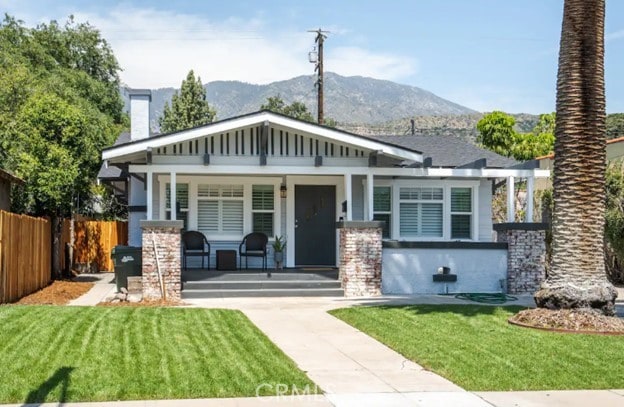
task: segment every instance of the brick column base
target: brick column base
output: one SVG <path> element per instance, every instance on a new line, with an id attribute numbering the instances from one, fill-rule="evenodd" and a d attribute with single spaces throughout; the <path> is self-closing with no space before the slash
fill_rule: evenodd
<path id="1" fill-rule="evenodd" d="M 371 296 L 381 295 L 382 234 L 383 222 L 346 221 L 338 223 L 340 239 L 340 250 L 339 277 L 346 297 Z"/>
<path id="2" fill-rule="evenodd" d="M 175 301 L 181 299 L 181 230 L 184 221 L 149 221 L 141 220 L 142 236 L 142 286 L 144 299 L 162 299 L 161 285 L 157 268 L 156 253 L 158 254 L 158 263 L 166 295 L 166 299 Z M 156 251 L 154 249 L 155 241 Z"/>
<path id="3" fill-rule="evenodd" d="M 494 225 L 494 229 L 497 233 L 497 241 L 507 243 L 508 248 L 507 292 L 511 294 L 531 294 L 536 292 L 545 278 L 546 244 L 545 243 L 547 224 L 541 223 L 504 223 Z"/>

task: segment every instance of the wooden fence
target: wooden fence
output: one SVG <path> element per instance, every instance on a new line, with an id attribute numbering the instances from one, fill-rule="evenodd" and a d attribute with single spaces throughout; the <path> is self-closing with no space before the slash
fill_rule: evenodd
<path id="1" fill-rule="evenodd" d="M 74 221 L 74 237 L 73 248 L 74 268 L 80 269 L 80 271 L 113 271 L 113 263 L 110 257 L 111 250 L 117 245 L 127 245 L 128 233 L 127 222 L 115 221 Z M 61 247 L 65 248 L 67 243 L 71 243 L 70 233 L 71 221 L 67 219 L 63 223 L 63 230 L 62 234 Z M 61 257 L 62 268 L 65 268 L 65 256 Z"/>
<path id="2" fill-rule="evenodd" d="M 0 211 L 0 303 L 6 303 L 15 301 L 22 297 L 38 290 L 48 285 L 51 279 L 51 230 L 49 221 L 41 218 L 37 218 Z"/>

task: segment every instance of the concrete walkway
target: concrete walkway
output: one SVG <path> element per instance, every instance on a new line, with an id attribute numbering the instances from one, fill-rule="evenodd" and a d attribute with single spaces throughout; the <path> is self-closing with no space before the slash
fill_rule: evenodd
<path id="1" fill-rule="evenodd" d="M 114 282 L 114 273 L 84 273 L 74 278 L 74 281 L 83 282 L 92 282 L 96 284 L 86 293 L 80 297 L 69 302 L 69 306 L 91 306 L 96 305 L 101 302 L 106 298 L 113 295 L 116 291 L 116 286 Z"/>
<path id="2" fill-rule="evenodd" d="M 400 406 L 535 407 L 548 406 L 583 407 L 590 404 L 608 407 L 624 406 L 624 390 L 588 391 L 494 392 L 468 392 L 447 380 L 406 359 L 396 352 L 347 324 L 329 315 L 327 311 L 331 309 L 360 305 L 434 304 L 470 303 L 453 297 L 431 295 L 427 296 L 392 296 L 358 299 L 308 297 L 302 298 L 230 298 L 185 300 L 188 307 L 223 308 L 241 310 L 324 391 L 325 395 L 290 397 L 189 400 L 180 400 L 79 404 L 94 406 L 189 406 L 250 406 L 254 405 L 315 406 Z M 74 301 L 71 305 L 94 305 L 113 292 L 115 287 L 110 280 L 100 279 L 89 293 Z M 504 305 L 533 306 L 532 296 L 520 296 L 518 300 Z"/>

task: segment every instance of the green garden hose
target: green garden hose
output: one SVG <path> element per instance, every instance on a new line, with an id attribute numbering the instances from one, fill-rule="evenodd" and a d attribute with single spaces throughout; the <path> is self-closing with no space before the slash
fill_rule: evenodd
<path id="1" fill-rule="evenodd" d="M 482 303 L 493 304 L 502 304 L 508 301 L 514 301 L 519 298 L 501 293 L 460 293 L 455 295 L 455 298 L 465 300 Z"/>

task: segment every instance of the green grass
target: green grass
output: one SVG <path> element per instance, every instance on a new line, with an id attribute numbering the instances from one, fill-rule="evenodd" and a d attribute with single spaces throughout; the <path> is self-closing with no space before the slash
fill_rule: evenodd
<path id="1" fill-rule="evenodd" d="M 552 333 L 512 326 L 507 323 L 507 318 L 521 309 L 517 307 L 499 307 L 464 305 L 419 305 L 394 307 L 358 307 L 334 310 L 330 313 L 389 346 L 409 359 L 471 391 L 549 390 L 558 389 L 624 389 L 624 337 Z"/>
<path id="2" fill-rule="evenodd" d="M 261 395 L 275 395 L 275 385 L 281 384 L 314 390 L 314 383 L 239 311 L 208 309 L 105 307 L 0 306 L 0 403 L 161 399 L 255 396 L 258 385 L 268 383 L 261 388 Z"/>

